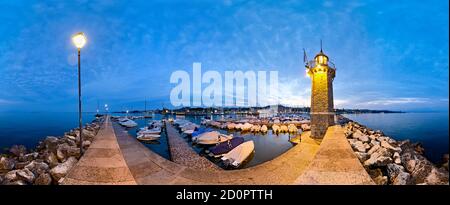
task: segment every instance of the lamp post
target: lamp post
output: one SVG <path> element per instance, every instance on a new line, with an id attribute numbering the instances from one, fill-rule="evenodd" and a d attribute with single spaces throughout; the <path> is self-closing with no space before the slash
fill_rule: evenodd
<path id="1" fill-rule="evenodd" d="M 80 52 L 82 47 L 86 44 L 87 40 L 85 35 L 81 32 L 79 32 L 72 36 L 72 40 L 73 44 L 77 47 L 78 53 L 78 102 L 79 122 L 79 137 L 80 155 L 84 154 L 83 153 L 83 147 L 82 142 L 83 144 L 82 131 L 82 115 L 81 96 L 81 76 L 80 57 Z"/>

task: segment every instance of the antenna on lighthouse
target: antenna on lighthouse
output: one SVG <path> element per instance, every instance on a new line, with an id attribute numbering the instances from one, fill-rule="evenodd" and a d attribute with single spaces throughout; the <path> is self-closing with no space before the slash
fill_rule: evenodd
<path id="1" fill-rule="evenodd" d="M 320 39 L 320 52 L 322 53 L 323 52 L 322 49 L 322 39 Z"/>

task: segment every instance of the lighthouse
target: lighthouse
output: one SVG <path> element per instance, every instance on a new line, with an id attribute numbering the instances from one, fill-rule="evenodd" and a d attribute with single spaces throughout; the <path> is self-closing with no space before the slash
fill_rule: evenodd
<path id="1" fill-rule="evenodd" d="M 334 113 L 333 90 L 333 82 L 335 75 L 336 69 L 333 63 L 329 61 L 328 56 L 324 54 L 321 47 L 320 51 L 315 57 L 313 61 L 307 61 L 305 66 L 307 75 L 311 78 L 311 108 L 310 112 L 311 120 L 311 137 L 316 138 L 323 138 L 326 132 L 328 127 L 334 125 L 334 119 L 335 113 Z M 306 54 L 305 57 L 306 60 Z"/>

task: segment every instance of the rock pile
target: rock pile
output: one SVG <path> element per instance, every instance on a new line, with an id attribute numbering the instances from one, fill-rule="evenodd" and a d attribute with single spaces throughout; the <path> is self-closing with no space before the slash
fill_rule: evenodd
<path id="1" fill-rule="evenodd" d="M 78 128 L 65 133 L 63 137 L 57 137 L 49 136 L 39 143 L 35 150 L 27 150 L 25 146 L 21 145 L 13 145 L 9 150 L 9 152 L 0 156 L 0 184 L 7 185 L 42 185 L 59 184 L 68 172 L 77 162 L 80 157 L 79 141 L 80 143 L 79 130 Z M 100 128 L 99 120 L 87 125 L 83 128 L 83 140 L 82 145 L 84 149 L 87 149 Z"/>
<path id="2" fill-rule="evenodd" d="M 437 167 L 423 156 L 424 150 L 420 144 L 416 143 L 412 143 L 408 140 L 404 141 L 397 141 L 387 136 L 382 132 L 378 130 L 374 131 L 353 121 L 349 121 L 344 125 L 346 129 L 345 134 L 356 155 L 376 184 L 383 185 L 400 185 L 423 184 L 428 184 L 432 185 L 439 184 L 449 184 L 448 159 L 448 154 L 446 162 L 440 167 Z"/>

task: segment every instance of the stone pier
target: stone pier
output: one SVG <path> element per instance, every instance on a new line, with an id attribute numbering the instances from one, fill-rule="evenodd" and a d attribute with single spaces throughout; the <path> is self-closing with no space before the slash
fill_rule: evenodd
<path id="1" fill-rule="evenodd" d="M 170 124 L 166 122 L 166 127 L 168 140 L 171 154 L 173 162 L 196 169 L 203 170 L 215 171 L 222 170 L 218 166 L 207 159 L 201 156 L 193 150 L 193 148 L 182 138 L 177 130 Z"/>
<path id="2" fill-rule="evenodd" d="M 72 168 L 65 178 L 62 184 L 76 184 L 87 185 L 91 184 L 110 185 L 116 185 L 121 184 L 125 185 L 130 184 L 136 184 L 135 180 L 130 171 L 119 146 L 116 136 L 112 127 L 112 122 L 108 116 L 101 128 L 95 137 L 93 142 L 79 161 L 74 168 Z"/>
<path id="3" fill-rule="evenodd" d="M 336 125 L 328 128 L 324 138 L 321 143 L 320 148 L 315 157 L 308 167 L 304 174 L 303 174 L 296 180 L 295 184 L 324 184 L 331 185 L 335 184 L 344 185 L 358 184 L 363 185 L 372 185 L 374 183 L 354 153 L 344 134 L 344 128 L 338 125 Z"/>

